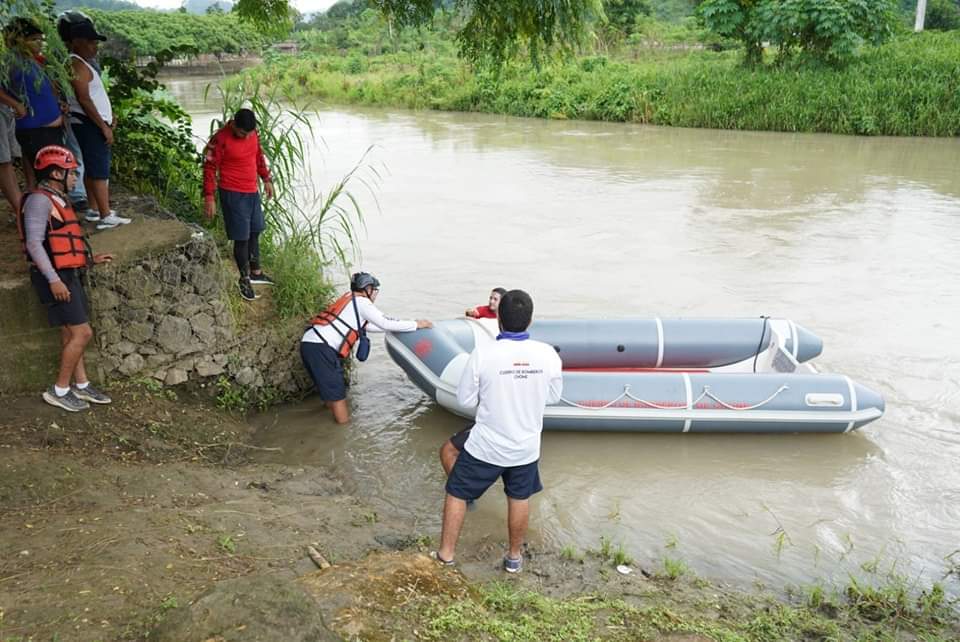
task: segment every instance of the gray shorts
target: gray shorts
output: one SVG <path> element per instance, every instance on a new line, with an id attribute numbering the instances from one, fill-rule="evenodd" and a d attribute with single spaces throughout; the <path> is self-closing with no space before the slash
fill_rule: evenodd
<path id="1" fill-rule="evenodd" d="M 21 156 L 21 150 L 15 136 L 15 120 L 13 111 L 5 106 L 0 106 L 0 164 L 8 163 Z"/>

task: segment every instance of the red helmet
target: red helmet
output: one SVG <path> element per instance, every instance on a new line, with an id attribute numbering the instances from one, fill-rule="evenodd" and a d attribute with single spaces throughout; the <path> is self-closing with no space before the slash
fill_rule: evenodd
<path id="1" fill-rule="evenodd" d="M 37 152 L 34 164 L 34 169 L 41 170 L 51 167 L 56 167 L 64 169 L 71 169 L 78 168 L 79 166 L 73 153 L 66 148 L 58 145 L 49 145 L 42 148 Z"/>

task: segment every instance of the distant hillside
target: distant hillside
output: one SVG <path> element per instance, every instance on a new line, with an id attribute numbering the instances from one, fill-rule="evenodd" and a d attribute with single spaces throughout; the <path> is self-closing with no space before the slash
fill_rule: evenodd
<path id="1" fill-rule="evenodd" d="M 56 0 L 55 7 L 58 12 L 78 7 L 107 11 L 138 10 L 142 8 L 136 4 L 126 0 Z"/>
<path id="2" fill-rule="evenodd" d="M 215 5 L 224 12 L 229 12 L 232 8 L 234 3 L 230 0 L 185 0 L 184 6 L 189 13 L 202 14 L 207 12 L 211 7 Z"/>

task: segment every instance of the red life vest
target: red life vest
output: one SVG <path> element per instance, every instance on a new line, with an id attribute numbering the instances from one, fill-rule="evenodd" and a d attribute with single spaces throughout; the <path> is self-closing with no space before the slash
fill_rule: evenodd
<path id="1" fill-rule="evenodd" d="M 312 318 L 310 323 L 316 333 L 323 343 L 329 345 L 317 329 L 317 326 L 331 326 L 341 337 L 341 343 L 339 348 L 335 348 L 342 359 L 350 355 L 352 349 L 360 335 L 359 331 L 349 326 L 340 315 L 346 307 L 353 305 L 353 296 L 366 296 L 361 293 L 349 292 L 343 295 L 325 310 Z M 345 335 L 334 321 L 339 321 L 349 329 Z M 362 327 L 366 328 L 367 322 L 363 322 Z M 359 316 L 356 312 L 358 325 L 359 325 Z"/>
<path id="2" fill-rule="evenodd" d="M 48 198 L 60 217 L 58 221 L 52 212 L 48 217 L 46 235 L 43 246 L 55 270 L 87 267 L 89 255 L 86 241 L 82 227 L 72 207 L 60 205 L 50 192 L 39 188 L 26 194 L 22 199 L 17 218 L 18 230 L 24 254 L 29 264 L 34 265 L 26 249 L 24 211 L 27 199 L 32 195 L 39 194 Z"/>

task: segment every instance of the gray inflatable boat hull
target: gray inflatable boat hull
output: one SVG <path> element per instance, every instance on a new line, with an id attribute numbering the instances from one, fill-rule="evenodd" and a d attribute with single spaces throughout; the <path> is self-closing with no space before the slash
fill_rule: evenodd
<path id="1" fill-rule="evenodd" d="M 880 417 L 885 409 L 882 396 L 842 375 L 821 374 L 808 362 L 822 352 L 822 341 L 809 331 L 787 320 L 744 319 L 548 320 L 534 322 L 530 330 L 531 338 L 553 345 L 564 363 L 563 400 L 545 409 L 545 430 L 656 432 L 749 432 L 753 433 L 850 432 Z M 496 321 L 458 319 L 438 322 L 432 329 L 408 333 L 386 333 L 387 352 L 419 388 L 449 411 L 471 419 L 475 409 L 458 406 L 455 390 L 470 352 L 481 342 L 495 340 Z"/>

